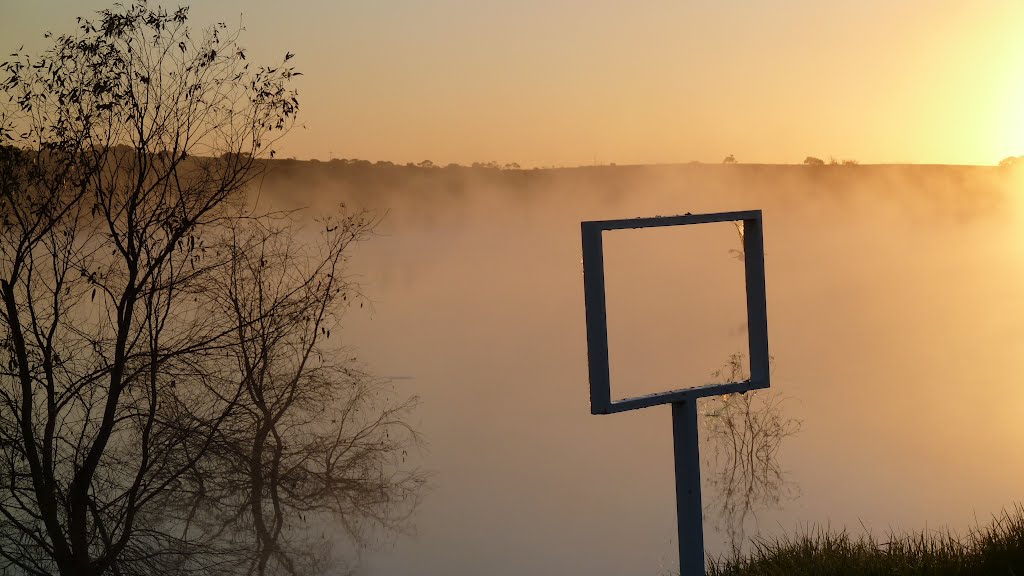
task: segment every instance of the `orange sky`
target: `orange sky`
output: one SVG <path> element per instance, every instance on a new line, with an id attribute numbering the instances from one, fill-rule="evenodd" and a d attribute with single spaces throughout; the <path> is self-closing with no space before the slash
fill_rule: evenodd
<path id="1" fill-rule="evenodd" d="M 242 40 L 257 61 L 274 62 L 286 51 L 296 52 L 303 124 L 280 145 L 280 154 L 302 158 L 358 157 L 373 160 L 454 162 L 495 161 L 534 166 L 604 163 L 715 162 L 730 153 L 742 162 L 799 163 L 806 155 L 873 162 L 994 164 L 1004 157 L 1024 153 L 1024 4 L 1018 0 L 896 0 L 786 1 L 637 0 L 629 3 L 607 0 L 458 0 L 300 1 L 286 2 L 227 0 L 198 4 L 191 9 L 195 26 L 242 18 L 246 31 Z M 1 50 L 43 48 L 42 31 L 68 32 L 76 17 L 109 5 L 100 1 L 46 0 L 34 3 L 3 3 L 0 25 Z"/>

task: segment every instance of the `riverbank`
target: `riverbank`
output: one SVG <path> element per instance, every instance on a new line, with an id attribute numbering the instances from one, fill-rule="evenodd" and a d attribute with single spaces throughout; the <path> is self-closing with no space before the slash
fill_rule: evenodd
<path id="1" fill-rule="evenodd" d="M 713 561 L 708 569 L 708 576 L 769 576 L 832 575 L 839 576 L 888 575 L 1024 575 L 1024 507 L 1017 505 L 1010 511 L 1005 510 L 988 524 L 974 529 L 964 535 L 932 531 L 890 536 L 881 539 L 871 536 L 855 536 L 846 531 L 837 532 L 826 529 L 812 529 L 801 535 L 773 540 L 755 540 L 752 552 L 747 556 L 733 560 Z"/>

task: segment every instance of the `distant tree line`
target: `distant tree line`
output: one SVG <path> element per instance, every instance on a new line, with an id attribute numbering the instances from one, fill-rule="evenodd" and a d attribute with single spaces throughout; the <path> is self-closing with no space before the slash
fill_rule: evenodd
<path id="1" fill-rule="evenodd" d="M 836 166 L 840 165 L 845 166 L 854 166 L 859 165 L 859 161 L 851 159 L 841 160 L 831 156 L 828 162 L 820 158 L 812 156 L 807 156 L 803 162 L 804 165 L 813 166 L 822 166 L 826 165 Z"/>
<path id="2" fill-rule="evenodd" d="M 366 168 L 371 167 L 389 168 L 396 167 L 427 169 L 464 169 L 468 168 L 477 169 L 506 170 L 522 170 L 520 164 L 514 162 L 508 163 L 500 163 L 495 161 L 483 162 L 474 162 L 468 166 L 455 163 L 449 163 L 443 166 L 428 159 L 420 162 L 409 162 L 402 164 L 384 160 L 373 162 L 368 160 L 352 158 L 332 158 L 328 164 Z"/>

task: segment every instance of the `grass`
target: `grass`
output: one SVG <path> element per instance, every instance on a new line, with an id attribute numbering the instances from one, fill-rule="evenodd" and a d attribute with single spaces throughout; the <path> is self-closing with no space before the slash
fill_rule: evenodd
<path id="1" fill-rule="evenodd" d="M 880 541 L 869 535 L 853 537 L 846 531 L 836 532 L 825 529 L 812 529 L 801 535 L 772 540 L 762 539 L 755 540 L 750 554 L 736 559 L 711 561 L 707 570 L 708 576 L 765 576 L 834 575 L 839 576 L 892 575 L 971 575 L 1024 576 L 1024 507 L 1017 505 L 1013 511 L 1004 511 L 995 517 L 989 525 L 973 529 L 963 538 L 951 533 L 925 532 L 890 536 L 886 541 Z"/>

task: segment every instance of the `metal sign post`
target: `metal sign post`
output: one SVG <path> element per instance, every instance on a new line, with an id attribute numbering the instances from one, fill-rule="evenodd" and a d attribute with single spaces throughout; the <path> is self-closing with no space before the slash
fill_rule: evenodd
<path id="1" fill-rule="evenodd" d="M 697 410 L 697 400 L 692 400 L 672 403 L 673 437 L 676 485 L 676 504 L 680 574 L 684 576 L 704 574 L 704 557 L 701 492 Z"/>
<path id="2" fill-rule="evenodd" d="M 762 223 L 760 210 L 751 211 L 581 222 L 591 407 L 592 414 L 608 414 L 669 403 L 672 407 L 680 576 L 705 575 L 704 558 L 697 407 L 699 397 L 749 391 L 770 387 Z M 618 400 L 611 399 L 602 233 L 611 230 L 672 226 L 742 221 L 747 304 L 748 342 L 751 378 L 745 381 L 703 385 Z"/>

